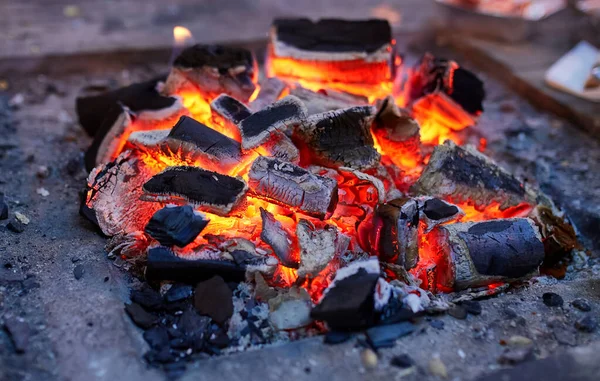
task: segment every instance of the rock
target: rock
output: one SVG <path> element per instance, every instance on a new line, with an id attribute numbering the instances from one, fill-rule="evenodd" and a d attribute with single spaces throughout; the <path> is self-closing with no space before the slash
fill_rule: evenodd
<path id="1" fill-rule="evenodd" d="M 5 199 L 4 193 L 0 192 L 0 220 L 4 220 L 8 218 L 9 212 L 9 208 L 7 203 Z"/>
<path id="2" fill-rule="evenodd" d="M 523 336 L 516 335 L 511 337 L 507 340 L 507 344 L 510 346 L 528 346 L 533 344 L 532 340 L 528 338 Z"/>
<path id="3" fill-rule="evenodd" d="M 482 309 L 481 305 L 478 301 L 472 300 L 468 301 L 463 301 L 461 304 L 466 310 L 468 314 L 475 315 L 479 315 L 482 313 Z"/>
<path id="4" fill-rule="evenodd" d="M 343 343 L 347 341 L 353 337 L 353 334 L 348 332 L 334 331 L 330 331 L 325 334 L 324 343 L 327 344 L 333 345 Z"/>
<path id="5" fill-rule="evenodd" d="M 431 321 L 430 320 L 430 325 L 434 328 L 440 330 L 444 329 L 444 322 L 441 320 L 436 319 Z"/>
<path id="6" fill-rule="evenodd" d="M 533 351 L 533 345 L 522 347 L 516 347 L 506 348 L 503 352 L 498 359 L 499 364 L 504 364 L 513 365 L 522 362 L 531 358 Z"/>
<path id="7" fill-rule="evenodd" d="M 591 316 L 585 316 L 585 317 L 579 320 L 575 323 L 575 327 L 580 331 L 590 333 L 595 331 L 598 325 L 598 322 Z"/>
<path id="8" fill-rule="evenodd" d="M 221 325 L 232 316 L 233 312 L 232 292 L 221 276 L 214 276 L 208 280 L 198 283 L 195 290 L 194 303 L 195 308 L 200 314 L 210 316 L 216 322 Z"/>
<path id="9" fill-rule="evenodd" d="M 153 326 L 158 321 L 158 317 L 155 315 L 146 311 L 143 307 L 136 303 L 125 304 L 125 310 L 135 324 L 142 328 L 147 329 Z"/>
<path id="10" fill-rule="evenodd" d="M 16 317 L 7 317 L 4 323 L 4 327 L 8 334 L 14 346 L 17 353 L 23 353 L 26 351 L 31 333 L 30 328 L 28 324 L 24 319 Z"/>
<path id="11" fill-rule="evenodd" d="M 542 296 L 543 301 L 546 306 L 553 307 L 558 307 L 562 306 L 564 302 L 561 296 L 557 294 L 552 292 L 547 292 L 549 293 L 544 293 Z"/>
<path id="12" fill-rule="evenodd" d="M 366 330 L 367 338 L 372 347 L 376 349 L 394 346 L 397 339 L 413 332 L 414 330 L 414 324 L 407 322 L 395 323 L 397 324 L 384 325 L 373 327 Z"/>
<path id="13" fill-rule="evenodd" d="M 13 219 L 8 223 L 6 227 L 11 231 L 15 232 L 16 233 L 22 233 L 25 229 L 25 224 L 22 223 L 16 219 Z"/>
<path id="14" fill-rule="evenodd" d="M 573 300 L 571 303 L 572 306 L 580 310 L 581 311 L 587 312 L 591 311 L 591 306 L 587 300 L 580 298 Z"/>
<path id="15" fill-rule="evenodd" d="M 163 306 L 163 299 L 159 293 L 148 286 L 144 286 L 141 290 L 133 290 L 130 297 L 133 302 L 138 304 L 149 310 L 160 310 Z"/>
<path id="16" fill-rule="evenodd" d="M 409 355 L 405 354 L 400 354 L 402 355 L 395 356 L 391 358 L 390 365 L 395 366 L 403 369 L 411 367 L 415 365 L 414 361 Z"/>
<path id="17" fill-rule="evenodd" d="M 463 307 L 460 305 L 456 305 L 456 304 L 451 306 L 448 310 L 448 314 L 453 317 L 461 320 L 466 319 L 467 315 L 467 310 Z"/>
<path id="18" fill-rule="evenodd" d="M 30 223 L 30 219 L 23 214 L 19 212 L 15 212 L 15 216 L 16 220 L 22 223 L 22 224 L 27 225 Z"/>
<path id="19" fill-rule="evenodd" d="M 310 315 L 311 307 L 311 302 L 310 297 L 306 290 L 302 288 L 297 288 L 293 287 L 286 292 L 283 292 L 273 299 L 269 300 L 270 313 L 269 318 L 270 321 L 276 329 L 281 330 L 294 329 L 306 326 L 312 322 Z"/>
<path id="20" fill-rule="evenodd" d="M 371 349 L 369 348 L 365 348 L 361 353 L 361 361 L 364 367 L 368 369 L 372 369 L 376 367 L 378 362 L 378 357 L 376 353 Z"/>
<path id="21" fill-rule="evenodd" d="M 46 197 L 50 195 L 50 192 L 46 189 L 42 187 L 36 189 L 36 193 L 43 197 Z"/>
<path id="22" fill-rule="evenodd" d="M 447 378 L 448 376 L 447 369 L 445 365 L 439 357 L 435 356 L 430 359 L 428 366 L 429 370 L 429 371 L 432 375 L 437 376 L 441 378 Z"/>
<path id="23" fill-rule="evenodd" d="M 48 166 L 38 166 L 37 171 L 36 169 L 36 174 L 38 178 L 43 179 L 49 177 L 50 173 L 50 170 Z"/>
<path id="24" fill-rule="evenodd" d="M 175 284 L 165 293 L 164 298 L 167 303 L 172 303 L 187 299 L 192 296 L 193 290 L 192 286 L 183 284 Z"/>
<path id="25" fill-rule="evenodd" d="M 81 279 L 85 271 L 85 269 L 83 265 L 78 265 L 76 266 L 75 267 L 73 273 L 76 280 L 77 280 Z"/>
<path id="26" fill-rule="evenodd" d="M 169 336 L 166 328 L 160 326 L 156 326 L 144 332 L 143 336 L 146 341 L 152 349 L 158 350 L 160 351 L 161 349 L 169 344 Z"/>

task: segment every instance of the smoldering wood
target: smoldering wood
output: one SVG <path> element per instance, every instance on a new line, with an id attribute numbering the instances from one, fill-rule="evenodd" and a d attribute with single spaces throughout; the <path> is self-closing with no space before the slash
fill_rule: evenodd
<path id="1" fill-rule="evenodd" d="M 368 184 L 372 185 L 377 192 L 377 202 L 380 204 L 385 202 L 386 193 L 385 188 L 383 183 L 380 179 L 376 177 L 360 171 L 345 167 L 339 167 L 338 170 L 341 173 L 346 175 L 350 174 L 357 180 L 352 183 L 352 187 L 360 186 L 364 184 Z"/>
<path id="2" fill-rule="evenodd" d="M 283 266 L 291 268 L 298 268 L 299 264 L 295 250 L 296 246 L 291 235 L 283 226 L 280 222 L 276 220 L 273 214 L 262 208 L 260 208 L 262 222 L 261 239 L 271 247 Z"/>
<path id="3" fill-rule="evenodd" d="M 218 45 L 202 45 L 198 44 L 186 49 L 176 58 L 163 90 L 163 94 L 176 94 L 187 90 L 195 91 L 209 99 L 224 93 L 243 101 L 247 101 L 256 88 L 253 80 L 255 76 L 255 63 L 251 52 L 245 49 Z"/>
<path id="4" fill-rule="evenodd" d="M 143 231 L 144 227 L 153 215 L 161 206 L 160 204 L 140 201 L 142 186 L 151 176 L 151 172 L 147 170 L 142 162 L 128 151 L 126 151 L 113 161 L 95 168 L 91 171 L 87 179 L 84 212 L 89 208 L 93 211 L 99 227 L 106 236 L 113 236 L 119 234 L 125 234 L 137 231 Z"/>
<path id="5" fill-rule="evenodd" d="M 577 238 L 577 235 L 573 226 L 564 212 L 560 211 L 550 200 L 543 200 L 530 212 L 529 216 L 536 224 L 540 230 L 544 245 L 545 253 L 543 267 L 550 267 L 558 263 L 566 257 L 575 249 L 583 249 Z"/>
<path id="6" fill-rule="evenodd" d="M 156 240 L 162 245 L 167 247 L 174 246 L 184 247 L 193 241 L 208 224 L 209 220 L 201 214 L 194 211 L 190 205 L 183 206 L 167 206 L 157 211 L 152 217 L 144 229 L 146 233 Z"/>
<path id="7" fill-rule="evenodd" d="M 257 196 L 282 205 L 295 209 L 303 213 L 323 218 L 334 210 L 338 202 L 337 187 L 337 182 L 331 178 L 315 175 L 300 167 L 275 158 L 259 157 L 253 162 L 248 175 L 249 187 Z"/>
<path id="8" fill-rule="evenodd" d="M 297 98 L 293 96 L 288 96 L 261 110 L 254 113 L 240 122 L 239 126 L 242 144 L 242 148 L 246 150 L 254 148 L 265 142 L 273 131 L 283 131 L 289 129 L 301 123 L 307 117 L 307 110 L 303 103 Z"/>
<path id="9" fill-rule="evenodd" d="M 184 166 L 170 167 L 159 173 L 143 184 L 143 191 L 142 200 L 166 203 L 188 203 L 204 211 L 224 216 L 228 214 L 235 206 L 239 204 L 245 195 L 247 188 L 246 183 L 240 178 L 231 177 L 197 167 Z"/>
<path id="10" fill-rule="evenodd" d="M 261 146 L 263 148 L 272 156 L 285 162 L 289 162 L 293 164 L 298 164 L 300 159 L 300 152 L 291 139 L 284 133 L 279 131 L 274 131 L 269 137 Z"/>
<path id="11" fill-rule="evenodd" d="M 263 81 L 260 85 L 260 89 L 256 98 L 249 105 L 251 109 L 255 112 L 259 111 L 271 104 L 277 101 L 283 93 L 288 87 L 286 83 L 276 77 L 271 77 Z"/>
<path id="12" fill-rule="evenodd" d="M 89 136 L 95 136 L 102 124 L 107 112 L 117 106 L 125 106 L 134 113 L 140 113 L 146 111 L 154 111 L 167 109 L 173 106 L 177 102 L 177 98 L 165 96 L 161 95 L 157 90 L 157 85 L 165 80 L 165 75 L 145 82 L 137 83 L 119 89 L 98 94 L 84 94 L 76 98 L 76 111 L 81 125 Z"/>
<path id="13" fill-rule="evenodd" d="M 86 151 L 84 158 L 86 170 L 90 171 L 99 164 L 108 162 L 113 152 L 118 141 L 118 136 L 122 134 L 132 123 L 131 115 L 127 109 L 117 104 L 109 110 L 105 115 L 104 119 L 91 144 Z"/>
<path id="14" fill-rule="evenodd" d="M 415 267 L 419 259 L 418 240 L 419 209 L 416 200 L 408 198 L 400 198 L 380 205 L 376 208 L 373 222 L 374 230 L 373 238 L 371 243 L 376 255 L 384 262 L 388 262 L 402 266 L 407 270 Z"/>
<path id="15" fill-rule="evenodd" d="M 301 100 L 307 108 L 307 114 L 310 115 L 318 114 L 330 111 L 349 108 L 358 105 L 367 105 L 369 101 L 365 98 L 360 98 L 351 100 L 335 98 L 322 91 L 316 92 L 297 85 L 290 89 L 290 94 Z"/>
<path id="16" fill-rule="evenodd" d="M 338 254 L 344 254 L 337 250 L 340 249 L 345 252 L 344 248 L 338 247 L 338 231 L 336 227 L 331 225 L 327 225 L 321 229 L 316 228 L 314 224 L 305 219 L 300 219 L 296 227 L 296 235 L 300 252 L 300 265 L 297 272 L 298 276 L 302 278 L 307 276 L 315 278 L 330 262 Z"/>
<path id="17" fill-rule="evenodd" d="M 435 226 L 452 221 L 458 220 L 464 216 L 465 214 L 462 209 L 452 204 L 440 199 L 433 197 L 424 196 L 416 198 L 419 210 L 419 220 L 425 224 L 425 233 L 431 231 Z"/>
<path id="18" fill-rule="evenodd" d="M 237 264 L 231 261 L 209 259 L 185 259 L 178 256 L 171 250 L 165 247 L 160 246 L 148 249 L 145 277 L 151 281 L 160 281 L 167 280 L 194 284 L 200 281 L 205 280 L 217 275 L 228 281 L 238 282 L 245 280 L 246 266 L 243 264 Z"/>
<path id="19" fill-rule="evenodd" d="M 335 168 L 342 166 L 360 170 L 371 168 L 379 163 L 380 155 L 374 147 L 374 142 L 370 130 L 370 123 L 375 109 L 370 106 L 359 106 L 346 109 L 331 111 L 310 116 L 295 130 L 294 139 L 297 145 L 306 147 L 314 163 Z"/>
<path id="20" fill-rule="evenodd" d="M 511 219 L 501 219 L 478 222 L 458 223 L 440 226 L 441 238 L 439 244 L 447 254 L 451 264 L 454 282 L 453 287 L 459 289 L 486 285 L 502 281 L 507 282 L 532 275 L 537 271 L 544 258 L 544 246 L 538 228 L 532 220 L 527 218 L 515 218 Z"/>
<path id="21" fill-rule="evenodd" d="M 225 127 L 229 131 L 231 132 L 232 136 L 236 136 L 238 141 L 241 140 L 239 132 L 238 124 L 243 120 L 252 114 L 252 112 L 246 105 L 234 98 L 226 94 L 221 94 L 210 103 L 211 112 L 213 121 Z"/>
<path id="22" fill-rule="evenodd" d="M 416 194 L 432 196 L 456 202 L 471 202 L 478 206 L 486 206 L 496 202 L 500 204 L 500 208 L 504 209 L 524 203 L 535 204 L 536 195 L 511 174 L 499 166 L 491 159 L 477 151 L 474 147 L 463 148 L 448 140 L 444 144 L 436 146 L 425 169 L 416 183 L 411 187 L 411 191 Z"/>

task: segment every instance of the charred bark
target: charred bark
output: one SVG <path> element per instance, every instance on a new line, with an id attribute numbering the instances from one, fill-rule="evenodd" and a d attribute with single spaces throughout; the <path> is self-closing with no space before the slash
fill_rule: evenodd
<path id="1" fill-rule="evenodd" d="M 250 109 L 236 99 L 226 94 L 222 94 L 211 102 L 210 106 L 211 110 L 212 118 L 214 122 L 221 125 L 229 131 L 231 136 L 235 136 L 237 141 L 241 141 L 238 125 L 240 122 L 252 114 Z"/>
<path id="2" fill-rule="evenodd" d="M 260 209 L 262 221 L 261 239 L 271 247 L 283 266 L 291 268 L 298 268 L 299 264 L 299 259 L 297 253 L 297 246 L 292 236 L 272 214 L 261 207 Z"/>
<path id="3" fill-rule="evenodd" d="M 283 161 L 298 165 L 300 158 L 300 152 L 289 137 L 285 133 L 278 131 L 274 131 L 270 136 L 261 146 L 263 148 L 273 157 Z"/>
<path id="4" fill-rule="evenodd" d="M 315 175 L 300 167 L 274 158 L 259 157 L 254 162 L 249 172 L 249 185 L 251 189 L 257 196 L 319 218 L 323 218 L 334 210 L 337 203 L 337 182 L 329 178 Z"/>
<path id="5" fill-rule="evenodd" d="M 301 100 L 307 108 L 308 115 L 313 115 L 335 110 L 349 108 L 358 105 L 368 105 L 368 100 L 365 98 L 356 96 L 351 99 L 330 96 L 328 92 L 321 91 L 315 92 L 297 85 L 290 90 L 290 94 Z"/>

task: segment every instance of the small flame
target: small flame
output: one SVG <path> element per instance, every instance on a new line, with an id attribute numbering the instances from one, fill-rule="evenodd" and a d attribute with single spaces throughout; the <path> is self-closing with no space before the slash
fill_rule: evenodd
<path id="1" fill-rule="evenodd" d="M 187 43 L 192 42 L 193 38 L 193 36 L 190 30 L 182 26 L 175 26 L 173 30 L 174 42 L 175 47 L 181 47 L 186 45 Z"/>

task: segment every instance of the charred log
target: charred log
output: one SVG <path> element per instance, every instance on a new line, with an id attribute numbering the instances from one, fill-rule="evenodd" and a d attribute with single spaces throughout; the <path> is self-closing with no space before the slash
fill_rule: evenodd
<path id="1" fill-rule="evenodd" d="M 189 259 L 184 259 L 174 254 L 170 249 L 163 247 L 156 247 L 148 250 L 147 261 L 147 265 L 145 275 L 148 280 L 159 281 L 168 280 L 194 284 L 200 281 L 208 279 L 216 275 L 223 277 L 226 281 L 244 281 L 246 270 L 245 265 L 239 265 L 234 262 L 223 260 Z"/>
<path id="2" fill-rule="evenodd" d="M 167 247 L 174 246 L 184 247 L 193 241 L 206 226 L 210 222 L 202 214 L 195 212 L 191 206 L 167 206 L 155 213 L 145 227 L 144 231 L 162 245 Z"/>
<path id="3" fill-rule="evenodd" d="M 230 132 L 229 136 L 236 137 L 236 141 L 241 141 L 238 125 L 241 121 L 249 117 L 252 113 L 250 109 L 236 99 L 225 94 L 221 94 L 211 102 L 210 106 L 213 120 L 216 123 L 223 126 L 226 130 Z"/>
<path id="4" fill-rule="evenodd" d="M 300 152 L 291 139 L 285 134 L 279 131 L 275 131 L 270 136 L 261 146 L 263 148 L 268 152 L 270 156 L 274 157 L 280 160 L 294 164 L 298 164 L 300 159 Z"/>
<path id="5" fill-rule="evenodd" d="M 337 203 L 337 182 L 329 178 L 315 175 L 300 167 L 274 158 L 259 157 L 254 162 L 249 172 L 249 185 L 251 189 L 257 196 L 294 209 L 307 214 L 323 218 L 334 210 Z"/>
<path id="6" fill-rule="evenodd" d="M 259 111 L 271 104 L 277 101 L 288 87 L 287 87 L 286 83 L 275 77 L 270 77 L 272 78 L 268 78 L 260 84 L 260 90 L 257 96 L 250 104 L 250 108 L 255 112 Z"/>
<path id="7" fill-rule="evenodd" d="M 296 129 L 294 138 L 298 145 L 306 147 L 313 161 L 318 164 L 331 167 L 348 167 L 360 170 L 372 168 L 379 162 L 380 156 L 374 147 L 374 142 L 369 128 L 374 110 L 369 106 L 360 106 L 342 110 L 338 110 L 310 116 Z"/>
<path id="8" fill-rule="evenodd" d="M 455 202 L 472 202 L 477 206 L 485 206 L 495 202 L 499 203 L 502 210 L 503 209 L 523 203 L 535 204 L 535 196 L 525 188 L 523 184 L 508 172 L 497 165 L 494 161 L 470 147 L 462 148 L 450 141 L 446 141 L 443 145 L 436 146 L 427 166 L 418 180 L 411 188 L 414 193 L 433 196 L 444 199 L 449 199 Z"/>
<path id="9" fill-rule="evenodd" d="M 301 123 L 306 117 L 307 114 L 305 105 L 297 98 L 293 96 L 288 96 L 240 121 L 239 126 L 242 144 L 242 148 L 246 150 L 254 148 L 265 142 L 273 132 L 285 130 Z"/>
<path id="10" fill-rule="evenodd" d="M 281 262 L 281 265 L 292 268 L 298 268 L 299 264 L 298 261 L 299 261 L 295 244 L 292 236 L 272 214 L 264 209 L 260 208 L 262 223 L 261 239 L 266 243 L 270 245 L 274 252 Z"/>
<path id="11" fill-rule="evenodd" d="M 224 93 L 246 102 L 254 91 L 255 65 L 251 52 L 245 49 L 215 45 L 202 45 L 198 44 L 186 49 L 176 58 L 163 90 L 164 94 L 175 94 L 187 91 L 198 92 L 210 99 Z"/>
<path id="12" fill-rule="evenodd" d="M 179 166 L 181 167 L 170 167 L 154 176 L 143 185 L 144 194 L 140 196 L 142 200 L 166 203 L 188 203 L 204 211 L 220 215 L 226 215 L 239 203 L 246 193 L 247 186 L 243 180 L 195 167 Z"/>

